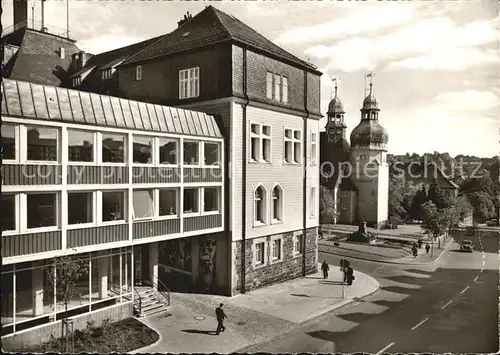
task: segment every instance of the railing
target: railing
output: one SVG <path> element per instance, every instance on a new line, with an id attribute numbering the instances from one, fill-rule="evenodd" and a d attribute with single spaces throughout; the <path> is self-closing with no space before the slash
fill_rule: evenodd
<path id="1" fill-rule="evenodd" d="M 152 282 L 155 287 L 156 291 L 160 294 L 165 298 L 167 302 L 167 306 L 170 306 L 171 301 L 171 297 L 170 290 L 166 286 L 156 275 L 152 274 L 157 281 L 156 283 L 154 280 Z M 159 285 L 160 285 L 167 291 L 159 290 L 159 289 Z"/>
<path id="2" fill-rule="evenodd" d="M 133 297 L 134 303 L 137 307 L 139 315 L 140 313 L 141 315 L 142 307 L 142 302 L 140 294 L 138 292 L 135 287 L 132 287 L 137 297 Z"/>

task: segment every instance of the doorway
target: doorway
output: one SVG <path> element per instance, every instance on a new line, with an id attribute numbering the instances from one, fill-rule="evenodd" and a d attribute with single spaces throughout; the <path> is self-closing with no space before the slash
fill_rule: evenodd
<path id="1" fill-rule="evenodd" d="M 138 245 L 134 246 L 134 285 L 145 285 L 149 284 L 150 280 L 149 259 L 149 244 Z"/>

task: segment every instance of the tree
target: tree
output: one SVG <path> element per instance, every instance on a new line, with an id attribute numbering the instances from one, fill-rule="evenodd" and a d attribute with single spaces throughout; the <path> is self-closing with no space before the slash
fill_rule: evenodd
<path id="1" fill-rule="evenodd" d="M 422 185 L 422 186 L 416 193 L 411 203 L 410 209 L 409 212 L 409 217 L 413 219 L 420 220 L 422 220 L 423 216 L 423 212 L 422 207 L 423 204 L 428 201 L 427 193 L 426 190 L 425 185 Z"/>
<path id="2" fill-rule="evenodd" d="M 64 320 L 67 322 L 62 322 L 61 347 L 62 352 L 68 352 L 67 343 L 69 335 L 69 326 L 64 324 L 67 324 L 68 316 L 68 305 L 69 301 L 79 295 L 76 283 L 84 277 L 88 277 L 89 269 L 89 265 L 88 260 L 70 256 L 62 256 L 53 259 L 53 268 L 47 268 L 46 277 L 49 286 L 46 290 L 53 296 L 55 297 L 57 302 L 63 302 L 65 311 Z"/>
<path id="3" fill-rule="evenodd" d="M 403 206 L 404 196 L 404 180 L 400 177 L 394 175 L 390 177 L 389 184 L 388 214 L 390 222 L 395 224 L 399 224 L 402 216 L 406 215 L 406 211 Z"/>
<path id="4" fill-rule="evenodd" d="M 460 195 L 453 201 L 452 205 L 456 207 L 460 220 L 463 220 L 473 209 L 469 201 L 465 195 Z"/>
<path id="5" fill-rule="evenodd" d="M 447 229 L 447 224 L 446 217 L 445 213 L 438 211 L 438 210 L 432 201 L 428 201 L 421 206 L 423 215 L 421 227 L 425 232 L 435 240 L 437 238 L 441 235 L 445 233 Z M 439 244 L 439 238 L 438 241 Z"/>
<path id="6" fill-rule="evenodd" d="M 439 210 L 450 207 L 450 201 L 446 198 L 444 196 L 437 182 L 434 182 L 430 184 L 428 191 L 428 199 L 433 202 L 437 209 Z"/>
<path id="7" fill-rule="evenodd" d="M 337 215 L 336 206 L 336 202 L 332 193 L 331 190 L 324 186 L 320 186 L 320 204 L 319 208 L 320 216 L 320 224 L 328 224 L 332 223 Z"/>
<path id="8" fill-rule="evenodd" d="M 468 199 L 473 207 L 474 219 L 482 220 L 486 220 L 495 216 L 495 206 L 490 196 L 484 192 L 478 191 L 467 195 Z"/>

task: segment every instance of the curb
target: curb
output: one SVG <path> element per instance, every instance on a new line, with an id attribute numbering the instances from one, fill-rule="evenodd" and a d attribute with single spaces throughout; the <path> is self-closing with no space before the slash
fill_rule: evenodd
<path id="1" fill-rule="evenodd" d="M 350 256 L 348 256 L 341 254 L 329 251 L 328 252 L 324 251 L 319 251 L 326 254 L 331 254 L 344 257 L 348 257 L 348 258 L 361 260 L 373 262 L 384 263 L 388 264 L 409 265 L 430 265 L 438 261 L 453 241 L 453 237 L 446 245 L 441 252 L 441 254 L 435 260 L 427 262 L 412 263 L 411 260 L 413 259 L 409 259 L 409 262 L 393 261 L 387 259 L 383 259 L 379 260 L 360 257 Z M 399 257 L 398 259 L 394 259 L 397 260 L 402 260 Z"/>
<path id="2" fill-rule="evenodd" d="M 161 334 L 161 332 L 142 321 L 141 319 L 137 317 L 132 317 L 135 319 L 140 322 L 147 327 L 155 331 L 158 335 L 159 336 L 157 340 L 153 343 L 137 349 L 133 350 L 127 353 L 130 354 L 146 353 L 148 352 L 147 349 L 157 345 L 162 339 L 163 338 Z"/>

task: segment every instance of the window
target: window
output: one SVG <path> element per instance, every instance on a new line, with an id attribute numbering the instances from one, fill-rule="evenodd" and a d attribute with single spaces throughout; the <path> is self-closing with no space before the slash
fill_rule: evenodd
<path id="1" fill-rule="evenodd" d="M 3 123 L 1 126 L 2 141 L 3 145 L 2 150 L 4 160 L 16 160 L 16 128 L 14 125 Z"/>
<path id="2" fill-rule="evenodd" d="M 281 86 L 281 76 L 280 76 L 277 74 L 275 74 L 274 77 L 274 100 L 279 101 L 281 100 L 281 94 L 280 90 Z"/>
<path id="3" fill-rule="evenodd" d="M 219 211 L 220 191 L 221 190 L 217 187 L 205 187 L 204 190 L 204 212 L 206 212 Z"/>
<path id="4" fill-rule="evenodd" d="M 343 198 L 347 197 L 347 191 L 341 191 L 341 197 L 345 197 Z"/>
<path id="5" fill-rule="evenodd" d="M 195 67 L 197 68 L 192 68 L 179 71 L 179 98 L 182 99 L 197 97 L 199 96 L 199 67 Z"/>
<path id="6" fill-rule="evenodd" d="M 188 188 L 184 189 L 183 209 L 184 213 L 188 214 L 189 213 L 195 213 L 199 212 L 199 190 L 196 188 Z"/>
<path id="7" fill-rule="evenodd" d="M 68 225 L 78 224 L 91 223 L 93 222 L 93 192 L 69 192 L 68 195 Z"/>
<path id="8" fill-rule="evenodd" d="M 287 103 L 288 101 L 288 80 L 286 77 L 282 77 L 282 101 L 283 103 Z"/>
<path id="9" fill-rule="evenodd" d="M 316 165 L 317 163 L 317 134 L 313 132 L 311 132 L 311 163 L 312 165 Z"/>
<path id="10" fill-rule="evenodd" d="M 116 134 L 102 133 L 102 163 L 125 163 L 125 136 L 120 134 Z"/>
<path id="11" fill-rule="evenodd" d="M 33 161 L 51 161 L 56 162 L 58 159 L 58 128 L 27 127 L 27 159 Z"/>
<path id="12" fill-rule="evenodd" d="M 285 144 L 284 151 L 285 155 L 284 159 L 286 163 L 300 163 L 301 152 L 300 147 L 301 149 L 301 142 L 300 140 L 301 136 L 301 132 L 298 130 L 285 129 L 285 134 L 284 138 Z"/>
<path id="13" fill-rule="evenodd" d="M 102 79 L 105 80 L 110 79 L 112 75 L 112 69 L 110 68 L 108 69 L 102 70 Z M 136 79 L 139 80 L 141 79 Z M 142 73 L 141 74 L 142 76 Z"/>
<path id="14" fill-rule="evenodd" d="M 217 166 L 220 164 L 219 151 L 219 147 L 220 147 L 219 143 L 213 143 L 205 142 L 204 147 L 204 153 L 205 165 L 212 165 Z"/>
<path id="15" fill-rule="evenodd" d="M 135 76 L 136 80 L 142 80 L 142 65 L 139 65 L 135 67 Z"/>
<path id="16" fill-rule="evenodd" d="M 255 264 L 258 265 L 262 265 L 264 264 L 264 260 L 265 244 L 264 242 L 260 242 L 255 244 Z"/>
<path id="17" fill-rule="evenodd" d="M 281 246 L 282 240 L 280 239 L 276 239 L 271 241 L 271 258 L 273 261 L 280 260 L 281 260 Z"/>
<path id="18" fill-rule="evenodd" d="M 269 72 L 267 72 L 266 75 L 266 96 L 268 99 L 272 99 L 273 97 L 273 73 Z"/>
<path id="19" fill-rule="evenodd" d="M 10 195 L 2 194 L 1 199 L 2 208 L 1 209 L 2 213 L 0 215 L 1 225 L 2 231 L 12 231 L 16 230 L 16 206 L 15 195 Z"/>
<path id="20" fill-rule="evenodd" d="M 27 210 L 27 228 L 37 228 L 57 226 L 57 197 L 56 193 L 43 193 L 41 194 L 29 194 L 26 196 L 27 204 L 26 202 Z"/>
<path id="21" fill-rule="evenodd" d="M 262 161 L 267 162 L 271 162 L 271 127 L 267 125 L 251 124 L 250 142 L 251 146 L 250 149 L 251 157 L 251 161 L 256 162 Z"/>
<path id="22" fill-rule="evenodd" d="M 160 138 L 159 141 L 160 146 L 159 147 L 159 160 L 160 164 L 170 164 L 174 165 L 177 164 L 178 148 L 178 140 L 174 139 Z"/>
<path id="23" fill-rule="evenodd" d="M 184 164 L 189 165 L 198 165 L 199 163 L 199 143 L 197 142 L 188 141 L 184 141 L 183 153 L 184 155 Z"/>
<path id="24" fill-rule="evenodd" d="M 133 219 L 139 219 L 152 218 L 154 215 L 154 195 L 153 190 L 133 190 Z"/>
<path id="25" fill-rule="evenodd" d="M 78 130 L 74 130 L 70 129 L 72 130 L 68 130 L 68 160 L 71 162 L 94 162 L 94 134 L 93 132 Z"/>
<path id="26" fill-rule="evenodd" d="M 310 217 L 312 218 L 316 217 L 316 187 L 311 187 L 310 192 Z"/>
<path id="27" fill-rule="evenodd" d="M 294 236 L 294 243 L 293 250 L 294 254 L 302 254 L 303 252 L 303 234 Z"/>
<path id="28" fill-rule="evenodd" d="M 342 204 L 342 210 L 347 210 L 347 204 Z"/>
<path id="29" fill-rule="evenodd" d="M 103 191 L 102 194 L 102 222 L 115 221 L 121 221 L 125 220 L 125 193 L 122 191 Z"/>
<path id="30" fill-rule="evenodd" d="M 177 215 L 177 190 L 171 189 L 159 189 L 159 216 L 172 216 Z"/>
<path id="31" fill-rule="evenodd" d="M 76 76 L 78 77 L 74 77 L 73 80 L 73 86 L 76 87 L 80 85 L 81 83 L 81 76 Z"/>
<path id="32" fill-rule="evenodd" d="M 142 136 L 138 136 L 134 135 L 133 138 L 133 162 L 141 164 L 153 164 L 153 154 L 152 156 L 153 148 L 153 137 Z"/>
<path id="33" fill-rule="evenodd" d="M 283 195 L 281 187 L 278 185 L 273 188 L 272 193 L 272 218 L 273 222 L 282 221 L 283 217 L 282 215 L 283 209 Z"/>
<path id="34" fill-rule="evenodd" d="M 257 224 L 264 224 L 266 223 L 265 214 L 265 192 L 264 187 L 260 186 L 255 190 L 254 197 L 254 222 Z"/>

